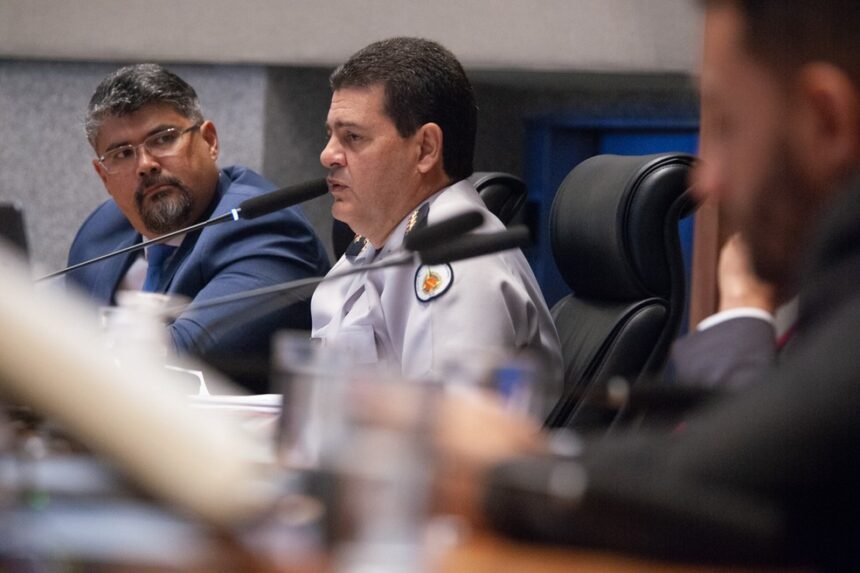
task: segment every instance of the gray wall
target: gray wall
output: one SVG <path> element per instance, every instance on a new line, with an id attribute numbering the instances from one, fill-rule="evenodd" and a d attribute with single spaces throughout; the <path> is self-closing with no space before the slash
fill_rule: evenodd
<path id="1" fill-rule="evenodd" d="M 266 102 L 266 118 L 267 124 L 264 154 L 264 171 L 271 179 L 282 184 L 293 183 L 326 175 L 319 161 L 319 154 L 325 142 L 324 124 L 330 99 L 328 80 L 330 69 L 326 68 L 270 68 Z M 329 241 L 331 231 L 330 198 L 325 196 L 305 204 L 303 208 L 326 243 L 331 256 Z"/>
<path id="2" fill-rule="evenodd" d="M 453 50 L 468 67 L 478 69 L 504 68 L 538 70 L 684 73 L 690 70 L 695 59 L 696 13 L 695 0 L 415 0 L 149 0 L 141 3 L 124 0 L 1 0 L 0 5 L 0 56 L 48 59 L 103 60 L 133 59 L 174 61 L 262 63 L 287 66 L 332 66 L 368 42 L 394 35 L 417 35 L 438 40 Z"/>
<path id="3" fill-rule="evenodd" d="M 18 201 L 25 209 L 33 258 L 41 272 L 62 266 L 68 247 L 79 224 L 96 205 L 108 197 L 91 164 L 94 155 L 83 134 L 83 116 L 92 91 L 101 78 L 117 66 L 110 64 L 57 63 L 0 60 L 0 158 L 0 201 Z M 258 169 L 262 168 L 266 70 L 259 66 L 174 66 L 175 70 L 197 88 L 207 114 L 215 121 L 222 141 L 222 164 L 242 163 Z"/>

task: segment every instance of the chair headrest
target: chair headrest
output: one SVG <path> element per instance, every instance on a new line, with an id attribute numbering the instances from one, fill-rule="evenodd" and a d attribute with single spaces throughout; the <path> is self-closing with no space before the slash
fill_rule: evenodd
<path id="1" fill-rule="evenodd" d="M 677 222 L 696 206 L 689 190 L 688 176 L 694 157 L 680 152 L 643 156 L 600 155 L 590 158 L 576 166 L 562 182 L 554 200 L 550 218 L 551 243 L 556 263 L 563 278 L 578 297 L 597 297 L 609 300 L 627 300 L 650 296 L 668 297 L 672 287 L 672 257 L 680 260 Z"/>
<path id="2" fill-rule="evenodd" d="M 501 172 L 475 172 L 468 179 L 480 195 L 488 209 L 507 225 L 519 211 L 525 202 L 527 195 L 527 187 L 524 181 L 513 175 Z"/>

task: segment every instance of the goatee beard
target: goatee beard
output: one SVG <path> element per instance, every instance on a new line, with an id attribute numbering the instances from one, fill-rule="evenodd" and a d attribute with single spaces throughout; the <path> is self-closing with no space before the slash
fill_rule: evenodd
<path id="1" fill-rule="evenodd" d="M 193 195 L 190 189 L 177 178 L 154 175 L 145 178 L 141 181 L 135 193 L 135 201 L 138 212 L 145 226 L 155 234 L 165 234 L 179 229 L 189 224 L 193 209 Z M 171 188 L 161 190 L 148 197 L 144 197 L 144 190 L 157 185 L 167 185 Z"/>

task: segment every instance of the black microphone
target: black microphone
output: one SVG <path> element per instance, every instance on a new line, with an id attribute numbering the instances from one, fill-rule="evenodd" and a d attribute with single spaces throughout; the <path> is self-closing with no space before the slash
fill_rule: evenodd
<path id="1" fill-rule="evenodd" d="M 407 250 L 414 251 L 425 250 L 443 243 L 466 233 L 480 226 L 484 220 L 483 214 L 478 211 L 468 211 L 449 218 L 443 221 L 413 231 L 407 234 L 404 239 L 404 246 Z"/>
<path id="2" fill-rule="evenodd" d="M 624 409 L 629 413 L 647 413 L 662 416 L 674 416 L 687 413 L 729 395 L 725 389 L 717 387 L 689 386 L 651 380 L 642 380 L 634 384 L 622 379 L 610 380 L 606 390 L 605 402 L 608 407 L 613 407 L 620 410 Z"/>
<path id="3" fill-rule="evenodd" d="M 448 263 L 515 248 L 522 248 L 530 245 L 530 233 L 527 227 L 518 225 L 506 230 L 493 233 L 481 233 L 468 235 L 446 243 L 432 245 L 427 248 L 417 248 L 422 263 L 429 265 Z"/>
<path id="4" fill-rule="evenodd" d="M 693 411 L 729 395 L 723 388 L 680 385 L 665 381 L 658 375 L 641 374 L 632 380 L 616 375 L 605 382 L 592 383 L 582 380 L 564 393 L 543 424 L 548 428 L 570 427 L 579 430 L 597 431 L 602 429 L 608 432 L 615 424 L 635 418 L 637 425 L 646 421 L 652 424 L 666 425 L 679 422 Z"/>
<path id="5" fill-rule="evenodd" d="M 153 244 L 162 243 L 174 237 L 230 220 L 253 219 L 303 202 L 324 195 L 328 189 L 325 179 L 317 179 L 269 192 L 243 201 L 237 207 L 223 214 L 181 229 L 96 257 L 75 264 L 38 278 L 36 282 L 42 281 L 62 275 L 79 268 L 116 256 L 140 250 Z"/>
<path id="6" fill-rule="evenodd" d="M 202 302 L 180 305 L 165 309 L 166 314 L 175 318 L 202 309 L 258 297 L 266 297 L 252 308 L 229 312 L 208 327 L 209 342 L 198 350 L 206 353 L 208 344 L 226 332 L 310 297 L 319 283 L 340 279 L 351 275 L 400 265 L 416 263 L 416 257 L 427 260 L 421 253 L 428 251 L 435 254 L 430 260 L 438 260 L 447 253 L 452 261 L 457 260 L 523 245 L 528 239 L 528 232 L 525 228 L 508 230 L 498 233 L 488 233 L 479 241 L 472 240 L 472 236 L 456 237 L 449 248 L 435 244 L 443 236 L 451 239 L 455 231 L 464 232 L 467 227 L 475 222 L 475 218 L 462 214 L 433 225 L 439 229 L 418 236 L 420 240 L 413 239 L 412 244 L 418 253 L 405 250 L 395 251 L 383 259 L 369 264 L 357 265 L 342 271 L 321 277 L 310 277 L 215 298 Z M 425 242 L 436 246 L 424 250 Z"/>
<path id="7" fill-rule="evenodd" d="M 248 199 L 239 204 L 239 218 L 246 219 L 252 219 L 322 196 L 328 192 L 328 187 L 325 179 L 316 179 L 274 191 Z"/>
<path id="8" fill-rule="evenodd" d="M 320 277 L 309 277 L 214 298 L 204 302 L 184 305 L 168 310 L 175 312 L 193 311 L 265 295 L 285 295 L 291 292 L 313 286 L 325 281 L 334 280 L 362 272 L 407 264 L 414 261 L 416 252 L 420 254 L 424 249 L 436 246 L 443 236 L 449 239 L 465 234 L 483 221 L 483 216 L 479 212 L 469 211 L 430 225 L 410 241 L 412 250 L 406 247 L 407 243 L 404 239 L 404 250 L 393 252 L 389 257 L 373 263 L 355 266 L 336 273 Z"/>
<path id="9" fill-rule="evenodd" d="M 412 241 L 415 252 L 403 250 L 392 254 L 386 258 L 369 264 L 354 266 L 343 271 L 321 277 L 310 277 L 215 298 L 204 302 L 178 306 L 166 310 L 174 316 L 184 313 L 256 297 L 271 296 L 271 300 L 262 303 L 251 312 L 241 316 L 231 315 L 218 324 L 209 326 L 211 332 L 223 327 L 234 328 L 256 318 L 294 303 L 310 295 L 318 284 L 363 272 L 414 263 L 417 256 L 423 264 L 436 264 L 440 262 L 451 262 L 512 248 L 524 246 L 529 240 L 528 229 L 522 226 L 495 233 L 485 233 L 455 237 L 446 245 L 438 245 L 437 241 L 443 236 L 450 238 L 455 230 L 465 234 L 466 222 L 474 223 L 475 218 L 462 214 L 432 225 L 433 231 L 419 236 L 419 240 Z"/>

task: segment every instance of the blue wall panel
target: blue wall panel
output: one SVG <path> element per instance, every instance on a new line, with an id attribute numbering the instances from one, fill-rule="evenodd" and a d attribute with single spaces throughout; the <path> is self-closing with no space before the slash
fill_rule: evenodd
<path id="1" fill-rule="evenodd" d="M 560 183 L 573 167 L 589 157 L 599 154 L 641 155 L 669 151 L 696 153 L 699 123 L 693 118 L 643 119 L 587 118 L 554 115 L 536 117 L 526 123 L 526 179 L 529 189 L 529 199 L 536 244 L 526 252 L 550 307 L 569 291 L 556 267 L 552 256 L 548 224 L 553 198 Z M 681 237 L 688 277 L 692 250 L 692 216 L 681 223 Z"/>

